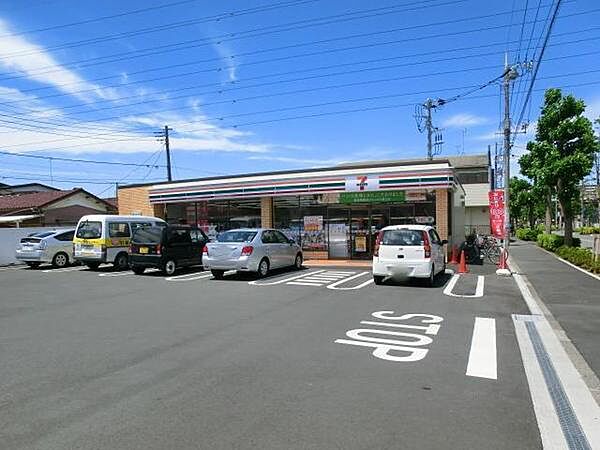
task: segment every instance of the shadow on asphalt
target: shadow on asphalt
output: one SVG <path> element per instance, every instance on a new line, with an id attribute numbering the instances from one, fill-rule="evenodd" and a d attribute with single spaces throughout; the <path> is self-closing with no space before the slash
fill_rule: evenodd
<path id="1" fill-rule="evenodd" d="M 273 279 L 283 275 L 289 276 L 295 273 L 299 273 L 311 269 L 308 267 L 303 267 L 300 269 L 295 269 L 293 266 L 288 268 L 283 268 L 270 270 L 266 277 L 259 278 L 257 274 L 252 272 L 240 272 L 233 274 L 225 275 L 223 279 L 219 280 L 213 278 L 210 280 L 217 281 L 243 281 L 266 280 Z"/>
<path id="2" fill-rule="evenodd" d="M 378 285 L 378 287 L 390 287 L 407 286 L 421 288 L 441 288 L 445 286 L 452 276 L 453 275 L 449 273 L 440 274 L 434 278 L 434 286 L 429 286 L 427 279 L 410 278 L 400 279 L 390 279 L 385 281 L 383 285 Z"/>

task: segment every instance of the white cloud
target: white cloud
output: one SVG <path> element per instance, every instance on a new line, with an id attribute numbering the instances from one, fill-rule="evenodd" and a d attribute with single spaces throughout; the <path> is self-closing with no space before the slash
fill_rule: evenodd
<path id="1" fill-rule="evenodd" d="M 97 85 L 88 82 L 74 72 L 61 65 L 47 52 L 40 46 L 30 42 L 20 36 L 10 35 L 12 31 L 4 20 L 0 20 L 0 35 L 5 36 L 0 39 L 0 66 L 11 71 L 19 73 L 30 79 L 44 84 L 51 85 L 61 91 L 72 95 L 84 101 L 91 101 L 94 97 L 107 98 L 112 98 L 115 93 L 111 90 L 106 90 Z M 77 93 L 81 90 L 89 90 L 89 93 Z"/>
<path id="2" fill-rule="evenodd" d="M 233 54 L 228 46 L 222 43 L 217 43 L 212 45 L 212 46 L 216 52 L 226 65 L 227 69 L 228 81 L 233 82 L 237 80 L 237 66 L 233 57 Z"/>
<path id="3" fill-rule="evenodd" d="M 489 122 L 487 118 L 467 113 L 459 113 L 461 114 L 456 114 L 446 119 L 442 123 L 442 127 L 447 128 L 461 128 L 485 124 Z"/>

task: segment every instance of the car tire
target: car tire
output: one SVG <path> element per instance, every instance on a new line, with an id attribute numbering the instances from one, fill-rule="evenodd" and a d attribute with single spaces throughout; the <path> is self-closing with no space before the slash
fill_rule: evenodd
<path id="1" fill-rule="evenodd" d="M 378 285 L 382 285 L 384 280 L 384 276 L 373 275 L 373 279 L 375 284 Z"/>
<path id="2" fill-rule="evenodd" d="M 301 270 L 302 268 L 303 262 L 303 258 L 302 254 L 298 253 L 296 256 L 294 266 L 296 270 Z"/>
<path id="3" fill-rule="evenodd" d="M 97 270 L 99 268 L 100 264 L 101 263 L 95 262 L 89 262 L 84 264 L 91 270 Z"/>
<path id="4" fill-rule="evenodd" d="M 436 266 L 432 265 L 431 271 L 429 276 L 427 280 L 427 284 L 429 287 L 433 287 L 435 283 L 435 267 Z"/>
<path id="5" fill-rule="evenodd" d="M 269 271 L 269 266 L 270 268 L 269 262 L 267 258 L 263 258 L 259 263 L 257 273 L 259 278 L 263 278 L 266 277 Z"/>
<path id="6" fill-rule="evenodd" d="M 52 266 L 56 268 L 63 268 L 69 265 L 69 258 L 67 254 L 63 252 L 57 252 L 59 253 L 55 254 L 52 260 Z"/>
<path id="7" fill-rule="evenodd" d="M 142 275 L 145 271 L 145 267 L 135 266 L 133 266 L 132 269 L 133 273 L 137 275 Z"/>
<path id="8" fill-rule="evenodd" d="M 211 273 L 215 279 L 219 280 L 223 279 L 225 270 L 211 270 Z"/>
<path id="9" fill-rule="evenodd" d="M 175 261 L 171 260 L 167 260 L 164 265 L 163 268 L 163 273 L 168 276 L 172 276 L 175 272 L 177 267 Z"/>
<path id="10" fill-rule="evenodd" d="M 38 262 L 26 262 L 27 266 L 28 266 L 33 269 L 37 269 L 40 265 L 42 263 Z"/>
<path id="11" fill-rule="evenodd" d="M 129 258 L 127 253 L 122 252 L 117 255 L 115 259 L 113 264 L 116 269 L 119 270 L 126 270 L 129 266 Z"/>

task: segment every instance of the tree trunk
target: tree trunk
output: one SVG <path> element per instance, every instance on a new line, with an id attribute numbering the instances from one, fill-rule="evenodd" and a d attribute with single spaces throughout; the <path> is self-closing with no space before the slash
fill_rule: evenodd
<path id="1" fill-rule="evenodd" d="M 547 233 L 551 233 L 552 219 L 552 201 L 551 192 L 549 188 L 548 191 L 546 195 L 546 201 L 545 222 L 545 232 Z"/>
<path id="2" fill-rule="evenodd" d="M 564 229 L 564 245 L 568 247 L 572 247 L 573 222 L 573 218 L 572 203 L 571 199 L 565 199 L 558 196 L 558 199 L 563 219 Z"/>

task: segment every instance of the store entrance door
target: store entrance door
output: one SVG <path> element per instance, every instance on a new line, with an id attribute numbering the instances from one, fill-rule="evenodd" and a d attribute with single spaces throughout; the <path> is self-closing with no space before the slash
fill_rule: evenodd
<path id="1" fill-rule="evenodd" d="M 366 207 L 353 207 L 350 211 L 350 241 L 351 259 L 367 259 L 371 258 L 371 244 L 370 246 L 371 234 L 370 232 L 371 226 L 370 208 Z"/>

